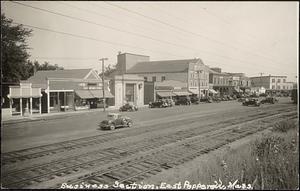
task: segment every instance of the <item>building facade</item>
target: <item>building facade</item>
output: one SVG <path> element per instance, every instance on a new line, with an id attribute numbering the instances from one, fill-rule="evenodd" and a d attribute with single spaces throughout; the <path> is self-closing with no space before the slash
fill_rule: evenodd
<path id="1" fill-rule="evenodd" d="M 287 76 L 276 76 L 268 75 L 270 76 L 265 76 L 251 77 L 251 83 L 253 87 L 263 87 L 265 88 L 267 92 L 273 92 L 290 91 L 293 89 L 293 83 L 291 82 L 287 82 Z"/>
<path id="2" fill-rule="evenodd" d="M 212 84 L 214 90 L 220 93 L 220 95 L 227 95 L 232 94 L 233 90 L 233 87 L 231 83 L 230 84 L 231 77 L 230 75 L 221 71 L 221 68 L 210 68 L 209 77 L 209 83 Z"/>
<path id="3" fill-rule="evenodd" d="M 118 56 L 118 61 L 116 69 L 119 73 L 124 74 L 124 73 L 129 74 L 137 75 L 143 78 L 145 82 L 153 82 L 174 81 L 178 81 L 184 83 L 188 90 L 194 94 L 199 94 L 199 89 L 200 87 L 201 94 L 204 95 L 208 93 L 209 87 L 209 76 L 208 67 L 204 65 L 201 59 L 172 60 L 156 61 L 149 61 L 149 56 L 139 55 L 127 53 L 120 54 Z"/>
<path id="4" fill-rule="evenodd" d="M 96 108 L 104 105 L 103 98 L 112 99 L 113 97 L 109 90 L 108 81 L 106 81 L 104 86 L 97 72 L 91 69 L 76 69 L 72 70 L 39 71 L 27 80 L 20 83 L 20 86 L 11 86 L 9 95 L 8 96 L 11 101 L 11 114 L 18 113 L 22 115 L 26 113 L 32 114 L 39 107 L 39 113 L 48 113 L 65 111 L 71 111 Z M 104 96 L 103 93 L 103 88 L 104 90 Z"/>
<path id="5" fill-rule="evenodd" d="M 135 75 L 125 74 L 121 74 L 123 75 L 115 75 L 113 80 L 111 82 L 111 91 L 114 96 L 114 104 L 117 108 L 118 107 L 122 106 L 127 103 L 130 103 L 137 106 L 143 106 L 144 104 L 144 80 L 142 77 Z"/>

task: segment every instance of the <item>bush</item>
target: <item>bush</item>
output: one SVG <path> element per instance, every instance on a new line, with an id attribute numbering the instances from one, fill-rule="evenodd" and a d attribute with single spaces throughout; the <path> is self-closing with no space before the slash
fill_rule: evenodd
<path id="1" fill-rule="evenodd" d="M 207 161 L 207 163 L 201 172 L 197 172 L 190 177 L 191 181 L 198 182 L 200 181 L 205 184 L 210 184 L 219 179 L 226 185 L 229 181 L 234 183 L 237 179 L 239 184 L 245 183 L 246 185 L 251 184 L 256 189 L 272 189 L 270 190 L 294 189 L 298 188 L 299 159 L 298 150 L 299 145 L 298 138 L 298 131 L 297 124 L 289 121 L 279 123 L 274 126 L 276 133 L 272 131 L 269 135 L 264 135 L 250 144 L 243 145 L 234 150 L 228 150 L 225 156 L 215 157 Z"/>
<path id="2" fill-rule="evenodd" d="M 287 132 L 288 130 L 296 128 L 299 125 L 296 125 L 294 121 L 282 121 L 277 123 L 276 123 L 273 128 L 272 130 L 278 132 Z"/>

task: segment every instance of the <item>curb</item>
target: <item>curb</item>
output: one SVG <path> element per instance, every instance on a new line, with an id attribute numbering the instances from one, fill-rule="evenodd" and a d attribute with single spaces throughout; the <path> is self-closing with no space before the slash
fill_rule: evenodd
<path id="1" fill-rule="evenodd" d="M 45 114 L 44 116 L 30 118 L 18 119 L 13 119 L 5 121 L 2 121 L 2 125 L 8 125 L 21 123 L 26 122 L 43 121 L 58 119 L 74 116 L 89 113 L 94 112 L 98 112 L 102 110 L 104 108 L 101 108 L 93 110 L 81 111 L 77 112 L 75 111 L 71 113 L 60 113 L 53 115 L 49 115 Z M 105 110 L 107 111 L 118 111 L 118 109 L 116 108 L 112 108 L 110 109 Z M 147 106 L 142 106 L 139 108 L 144 108 Z"/>

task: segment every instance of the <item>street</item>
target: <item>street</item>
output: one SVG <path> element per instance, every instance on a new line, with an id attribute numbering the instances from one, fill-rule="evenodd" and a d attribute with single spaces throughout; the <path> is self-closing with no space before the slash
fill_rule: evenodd
<path id="1" fill-rule="evenodd" d="M 202 154 L 221 147 L 231 142 L 237 141 L 241 138 L 270 127 L 271 124 L 284 119 L 297 119 L 296 105 L 292 104 L 289 98 L 280 98 L 279 103 L 275 104 L 265 104 L 259 107 L 252 107 L 242 106 L 240 102 L 234 101 L 186 106 L 177 106 L 170 108 L 141 108 L 136 112 L 124 112 L 123 114 L 133 119 L 135 125 L 131 128 L 125 128 L 108 131 L 99 130 L 97 124 L 105 118 L 106 113 L 97 111 L 78 115 L 69 116 L 64 118 L 7 125 L 2 128 L 3 137 L 2 141 L 3 159 L 2 168 L 4 173 L 3 186 L 11 188 L 58 188 L 65 182 L 72 184 L 83 182 L 90 183 L 112 184 L 116 180 L 129 183 L 142 180 L 190 160 Z"/>
<path id="2" fill-rule="evenodd" d="M 89 136 L 110 133 L 106 131 L 98 130 L 98 124 L 104 119 L 109 112 L 95 111 L 97 112 L 81 113 L 80 115 L 76 114 L 72 116 L 60 116 L 49 120 L 37 121 L 4 125 L 2 129 L 2 151 L 5 152 L 22 149 L 68 140 Z M 192 114 L 201 115 L 224 113 L 235 110 L 238 112 L 241 111 L 261 110 L 261 108 L 267 107 L 270 105 L 265 105 L 258 108 L 252 107 L 241 107 L 241 103 L 236 101 L 228 101 L 226 102 L 216 103 L 185 106 L 177 106 L 170 108 L 161 108 L 163 109 L 155 108 L 150 109 L 148 108 L 142 108 L 137 112 L 124 112 L 123 114 L 133 119 L 134 124 L 134 128 L 140 127 L 146 122 L 150 124 L 160 123 L 166 121 L 188 117 Z M 280 103 L 286 103 L 290 102 L 290 98 L 281 98 Z M 117 129 L 119 133 L 127 129 Z"/>

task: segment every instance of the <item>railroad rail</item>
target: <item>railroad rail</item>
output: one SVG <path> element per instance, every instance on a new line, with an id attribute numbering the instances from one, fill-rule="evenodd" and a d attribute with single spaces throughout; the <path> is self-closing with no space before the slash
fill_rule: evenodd
<path id="1" fill-rule="evenodd" d="M 270 122 L 278 121 L 289 119 L 297 119 L 296 114 L 293 118 L 288 115 L 284 115 L 283 118 L 270 118 L 257 126 L 257 124 L 253 124 L 240 128 L 239 131 L 230 131 L 222 129 L 209 136 L 203 136 L 199 139 L 197 136 L 185 141 L 179 145 L 173 146 L 155 153 L 151 153 L 131 160 L 121 164 L 116 165 L 112 168 L 95 172 L 67 181 L 68 184 L 79 184 L 83 183 L 92 184 L 103 184 L 112 185 L 116 180 L 120 183 L 129 184 L 140 181 L 157 173 L 165 169 L 168 169 L 181 164 L 187 161 L 191 160 L 200 155 L 208 152 L 246 136 L 265 129 L 271 126 Z M 54 187 L 59 188 L 59 184 Z"/>
<path id="2" fill-rule="evenodd" d="M 154 150 L 158 147 L 178 142 L 182 143 L 184 140 L 196 137 L 200 134 L 223 130 L 227 127 L 235 128 L 234 125 L 238 125 L 252 123 L 255 121 L 260 121 L 264 123 L 279 119 L 278 117 L 288 117 L 297 113 L 293 112 L 278 114 L 278 112 L 283 110 L 278 110 L 268 113 L 256 115 L 252 115 L 238 119 L 224 121 L 223 123 L 216 126 L 216 124 L 210 124 L 205 129 L 197 128 L 197 124 L 196 126 L 185 131 L 179 131 L 167 136 L 163 135 L 161 137 L 157 137 L 137 143 L 130 143 L 120 147 L 101 150 L 95 154 L 94 152 L 84 156 L 78 156 L 57 161 L 16 171 L 8 172 L 2 178 L 3 185 L 6 187 L 16 186 L 23 187 L 33 184 L 53 179 L 56 176 L 62 176 L 76 172 L 80 169 L 84 169 L 102 165 L 137 153 L 146 150 Z M 210 135 L 205 137 L 205 140 L 209 138 L 214 140 L 218 137 L 211 137 Z M 192 149 L 191 144 L 195 144 L 190 142 L 188 147 Z M 257 128 L 253 128 L 253 132 L 257 132 Z M 226 130 L 223 135 L 229 134 Z M 182 156 L 177 153 L 176 156 Z M 170 152 L 171 148 L 166 151 Z"/>
<path id="3" fill-rule="evenodd" d="M 106 134 L 98 135 L 76 139 L 46 145 L 25 149 L 4 153 L 2 153 L 2 165 L 5 165 L 25 160 L 32 159 L 62 152 L 69 151 L 75 149 L 82 148 L 88 146 L 94 146 L 100 144 L 105 143 L 112 140 L 119 140 L 125 138 L 129 136 L 136 136 L 146 132 L 143 130 L 145 129 L 138 128 L 134 129 L 128 129 L 127 131 L 117 132 L 111 132 Z M 160 124 L 160 126 L 172 127 L 174 124 L 179 125 L 183 125 L 190 121 L 194 119 L 198 119 L 198 116 L 193 116 L 184 120 L 168 122 Z M 151 126 L 147 126 L 148 131 L 155 130 L 159 129 L 161 127 Z M 281 111 L 283 112 L 291 106 L 284 107 L 280 106 L 280 109 L 276 111 Z M 264 113 L 274 110 L 278 107 L 274 106 L 267 109 Z M 231 112 L 228 112 L 229 116 Z"/>

